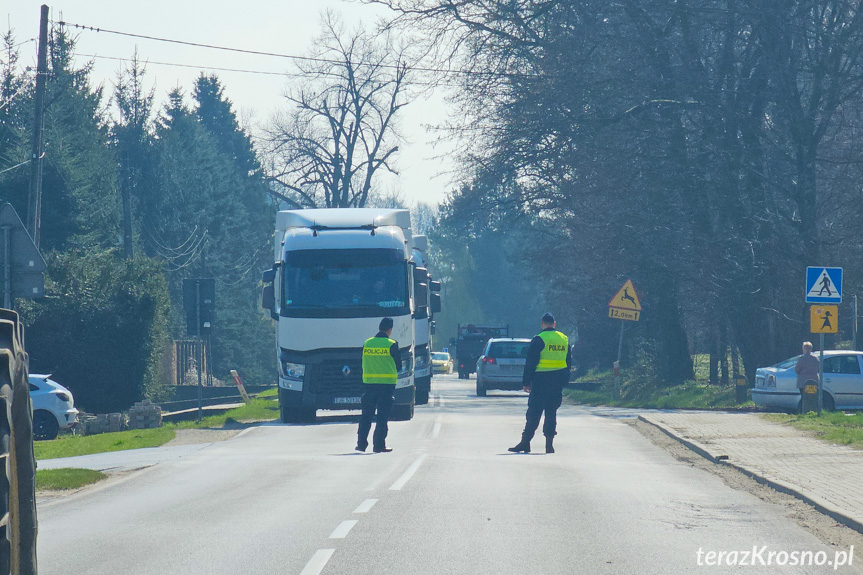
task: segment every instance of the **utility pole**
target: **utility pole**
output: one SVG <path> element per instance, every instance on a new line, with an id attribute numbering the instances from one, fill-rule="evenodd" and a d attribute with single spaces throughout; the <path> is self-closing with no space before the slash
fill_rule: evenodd
<path id="1" fill-rule="evenodd" d="M 47 43 L 49 6 L 41 5 L 41 12 L 37 62 L 37 73 L 34 100 L 35 106 L 32 139 L 32 146 L 30 180 L 28 202 L 27 229 L 38 249 L 40 242 L 41 202 L 42 184 L 42 136 L 43 114 L 47 74 Z"/>

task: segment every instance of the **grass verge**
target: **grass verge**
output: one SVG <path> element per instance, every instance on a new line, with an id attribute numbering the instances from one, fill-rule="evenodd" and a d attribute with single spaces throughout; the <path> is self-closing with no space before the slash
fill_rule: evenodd
<path id="1" fill-rule="evenodd" d="M 174 429 L 166 426 L 160 428 L 140 430 L 133 430 L 85 436 L 75 435 L 66 435 L 50 441 L 39 441 L 34 443 L 34 449 L 37 460 L 84 455 L 99 453 L 160 446 L 174 438 L 176 434 Z"/>
<path id="2" fill-rule="evenodd" d="M 49 490 L 65 490 L 76 489 L 89 484 L 95 483 L 107 477 L 107 475 L 101 472 L 87 469 L 65 468 L 58 468 L 60 469 L 37 470 L 36 475 L 36 489 L 40 491 Z"/>
<path id="3" fill-rule="evenodd" d="M 677 386 L 664 387 L 640 386 L 638 380 L 623 381 L 621 396 L 614 394 L 613 372 L 592 371 L 580 380 L 600 383 L 595 390 L 569 389 L 564 391 L 566 397 L 577 403 L 596 406 L 600 405 L 637 408 L 682 409 L 733 409 L 750 408 L 754 406 L 751 401 L 741 404 L 736 403 L 734 385 L 721 386 L 689 381 Z"/>
<path id="4" fill-rule="evenodd" d="M 279 411 L 278 402 L 268 399 L 263 399 L 259 397 L 240 407 L 232 409 L 224 413 L 206 417 L 199 421 L 194 420 L 178 422 L 170 425 L 177 429 L 216 428 L 222 428 L 229 424 L 244 423 L 250 423 L 275 420 L 279 417 Z"/>
<path id="5" fill-rule="evenodd" d="M 53 440 L 35 442 L 34 447 L 37 460 L 49 459 L 115 451 L 161 446 L 173 439 L 178 429 L 198 429 L 202 428 L 217 429 L 232 425 L 274 420 L 279 417 L 278 403 L 272 399 L 253 399 L 250 403 L 223 413 L 206 417 L 201 421 L 187 421 L 175 423 L 168 423 L 157 429 L 134 430 L 85 436 L 73 435 L 66 435 Z"/>
<path id="6" fill-rule="evenodd" d="M 781 414 L 766 414 L 765 417 L 772 421 L 789 425 L 801 430 L 811 432 L 818 438 L 837 444 L 853 446 L 859 448 L 863 448 L 863 413 L 856 413 L 852 415 L 847 415 L 842 412 L 822 412 L 821 416 L 811 413 L 801 415 Z"/>

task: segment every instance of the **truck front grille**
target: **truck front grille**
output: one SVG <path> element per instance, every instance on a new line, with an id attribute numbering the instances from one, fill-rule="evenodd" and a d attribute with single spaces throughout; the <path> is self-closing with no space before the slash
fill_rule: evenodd
<path id="1" fill-rule="evenodd" d="M 316 366 L 310 387 L 311 393 L 330 395 L 342 397 L 356 397 L 361 396 L 363 391 L 361 362 L 354 360 L 346 360 L 342 361 L 329 361 Z M 346 365 L 351 372 L 346 376 L 343 371 Z"/>

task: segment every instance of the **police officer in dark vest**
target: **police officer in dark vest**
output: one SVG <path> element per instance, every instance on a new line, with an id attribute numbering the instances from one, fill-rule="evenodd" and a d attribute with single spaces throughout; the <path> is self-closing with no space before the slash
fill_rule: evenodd
<path id="1" fill-rule="evenodd" d="M 523 379 L 523 389 L 529 394 L 526 422 L 521 441 L 508 451 L 530 453 L 530 442 L 539 424 L 541 416 L 545 413 L 543 430 L 546 440 L 546 453 L 554 453 L 553 439 L 556 434 L 556 415 L 562 401 L 562 388 L 569 381 L 570 367 L 572 363 L 571 354 L 567 336 L 556 330 L 556 323 L 552 314 L 546 313 L 541 320 L 542 331 L 531 340 L 526 360 Z"/>
<path id="2" fill-rule="evenodd" d="M 390 338 L 394 323 L 391 317 L 381 319 L 378 335 L 366 340 L 363 349 L 362 364 L 364 391 L 362 398 L 362 412 L 358 432 L 357 451 L 365 451 L 368 446 L 368 436 L 375 413 L 377 410 L 377 420 L 373 437 L 373 449 L 375 453 L 389 452 L 393 449 L 385 447 L 388 430 L 388 421 L 393 403 L 393 395 L 401 362 L 401 358 L 398 343 Z"/>

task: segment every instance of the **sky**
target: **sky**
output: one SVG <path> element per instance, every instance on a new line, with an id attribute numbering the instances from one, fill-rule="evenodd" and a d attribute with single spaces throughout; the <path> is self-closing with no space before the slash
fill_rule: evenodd
<path id="1" fill-rule="evenodd" d="M 116 0 L 60 0 L 49 4 L 49 19 L 109 30 L 266 52 L 301 55 L 307 54 L 320 30 L 321 11 L 330 10 L 339 15 L 348 26 L 361 24 L 372 26 L 377 19 L 386 16 L 385 8 L 340 0 L 254 0 L 228 1 L 150 0 L 143 2 Z M 137 48 L 139 58 L 147 63 L 147 78 L 156 91 L 156 101 L 164 104 L 168 92 L 178 86 L 188 95 L 197 76 L 209 67 L 264 71 L 282 74 L 292 69 L 290 61 L 282 58 L 241 54 L 128 37 L 101 32 L 73 30 L 77 37 L 78 64 L 94 61 L 93 82 L 104 85 L 108 94 L 120 68 Z M 447 107 L 442 93 L 434 92 L 420 97 L 403 108 L 399 128 L 406 141 L 401 144 L 397 160 L 398 178 L 380 181 L 382 189 L 397 191 L 410 206 L 420 202 L 439 204 L 453 187 L 450 175 L 452 144 L 434 145 L 441 135 L 426 127 L 446 121 Z M 285 76 L 211 70 L 219 76 L 238 116 L 254 133 L 277 113 L 289 109 L 283 97 L 288 81 Z M 35 66 L 41 0 L 6 0 L 3 12 L 20 46 L 22 66 Z M 171 66 L 159 63 L 183 64 Z"/>

